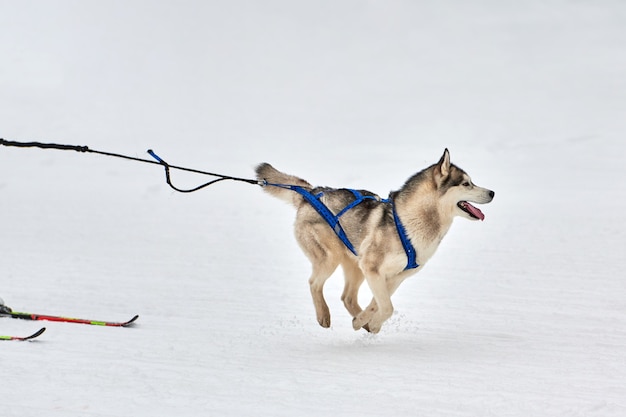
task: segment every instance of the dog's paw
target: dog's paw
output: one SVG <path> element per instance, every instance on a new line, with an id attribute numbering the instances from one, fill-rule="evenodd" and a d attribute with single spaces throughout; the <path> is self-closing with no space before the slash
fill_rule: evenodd
<path id="1" fill-rule="evenodd" d="M 376 325 L 371 322 L 362 327 L 364 328 L 369 332 L 373 334 L 377 334 L 381 330 L 382 324 L 380 324 Z"/>
<path id="2" fill-rule="evenodd" d="M 364 312 L 358 315 L 354 318 L 352 322 L 354 330 L 358 330 L 362 328 L 368 332 L 373 334 L 377 334 L 381 329 L 383 321 L 377 319 L 376 315 L 363 314 Z"/>
<path id="3" fill-rule="evenodd" d="M 353 328 L 356 332 L 362 328 L 363 328 L 369 332 L 369 324 L 368 326 L 369 319 L 369 315 L 364 314 L 364 312 L 360 312 L 357 316 L 353 318 L 352 323 Z"/>
<path id="4" fill-rule="evenodd" d="M 326 315 L 328 316 L 323 316 L 319 318 L 318 317 L 318 322 L 322 328 L 329 328 L 331 324 L 331 319 L 330 315 Z"/>
<path id="5" fill-rule="evenodd" d="M 358 330 L 363 328 L 369 332 L 373 332 L 371 331 L 372 326 L 371 322 L 377 311 L 377 307 L 374 305 L 369 307 L 362 311 L 353 318 L 352 324 L 354 330 Z"/>

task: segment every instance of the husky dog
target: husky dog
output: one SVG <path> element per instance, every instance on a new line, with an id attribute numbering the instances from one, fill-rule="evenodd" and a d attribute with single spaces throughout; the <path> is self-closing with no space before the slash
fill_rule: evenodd
<path id="1" fill-rule="evenodd" d="M 400 189 L 391 193 L 389 199 L 384 200 L 369 191 L 315 187 L 303 179 L 280 172 L 267 163 L 262 163 L 256 168 L 257 178 L 267 192 L 296 206 L 295 236 L 301 248 L 313 265 L 309 283 L 318 322 L 323 327 L 330 327 L 330 312 L 323 295 L 323 285 L 340 264 L 345 276 L 345 285 L 341 298 L 346 308 L 353 318 L 353 328 L 378 333 L 382 325 L 393 313 L 391 297 L 403 280 L 420 270 L 432 256 L 450 227 L 455 216 L 473 220 L 484 220 L 484 214 L 469 202 L 482 204 L 491 202 L 495 195 L 493 191 L 475 185 L 467 173 L 450 162 L 450 155 L 447 148 L 438 162 L 412 176 Z M 366 279 L 374 298 L 364 310 L 358 305 L 358 290 Z"/>

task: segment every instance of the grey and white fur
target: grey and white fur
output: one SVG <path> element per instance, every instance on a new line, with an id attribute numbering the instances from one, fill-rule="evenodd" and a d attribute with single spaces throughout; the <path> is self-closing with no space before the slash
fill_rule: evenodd
<path id="1" fill-rule="evenodd" d="M 373 193 L 365 190 L 358 190 L 364 195 L 371 195 L 377 198 L 365 200 L 341 216 L 340 223 L 355 248 L 358 255 L 353 254 L 342 242 L 316 210 L 299 194 L 291 190 L 269 185 L 264 186 L 265 191 L 293 205 L 297 210 L 294 228 L 297 241 L 313 266 L 309 282 L 318 322 L 323 328 L 331 325 L 330 311 L 323 295 L 323 285 L 340 264 L 345 275 L 345 285 L 341 298 L 346 308 L 353 318 L 353 328 L 357 330 L 363 328 L 373 333 L 379 333 L 382 324 L 392 315 L 394 308 L 390 298 L 405 279 L 422 269 L 435 252 L 456 216 L 472 220 L 484 220 L 484 214 L 469 202 L 481 204 L 492 202 L 495 192 L 475 185 L 467 173 L 450 162 L 450 155 L 447 148 L 438 162 L 413 175 L 404 184 L 400 189 L 391 193 L 390 198 L 393 203 L 383 201 Z M 301 186 L 315 194 L 323 192 L 321 200 L 335 215 L 354 200 L 354 194 L 350 190 L 324 187 L 315 187 L 301 178 L 278 171 L 268 163 L 262 163 L 256 169 L 257 179 L 272 184 L 287 184 Z M 417 254 L 418 268 L 405 270 L 407 258 L 394 222 L 392 203 Z M 374 297 L 366 308 L 362 309 L 358 302 L 358 290 L 365 279 Z"/>

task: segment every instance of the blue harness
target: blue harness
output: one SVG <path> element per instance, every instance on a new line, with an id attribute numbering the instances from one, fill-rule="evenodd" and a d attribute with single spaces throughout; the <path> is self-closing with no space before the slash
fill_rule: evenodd
<path id="1" fill-rule="evenodd" d="M 358 255 L 355 248 L 348 238 L 339 221 L 340 217 L 348 211 L 364 201 L 369 199 L 392 204 L 393 216 L 397 231 L 402 244 L 408 259 L 407 265 L 404 270 L 414 269 L 420 266 L 416 261 L 416 252 L 397 214 L 393 200 L 389 199 L 379 200 L 376 196 L 368 195 L 362 195 L 359 191 L 352 189 L 346 189 L 354 194 L 355 200 L 342 209 L 336 216 L 325 204 L 321 202 L 322 192 L 315 194 L 300 186 L 283 184 L 275 184 L 264 182 L 263 185 L 268 185 L 288 189 L 296 192 L 302 196 L 320 215 L 328 224 L 338 237 L 344 244 L 355 256 Z"/>

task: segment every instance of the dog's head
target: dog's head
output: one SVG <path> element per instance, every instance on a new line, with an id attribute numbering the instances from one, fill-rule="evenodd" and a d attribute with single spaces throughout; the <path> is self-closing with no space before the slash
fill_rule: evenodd
<path id="1" fill-rule="evenodd" d="M 453 210 L 453 215 L 463 217 L 472 220 L 484 220 L 485 217 L 481 210 L 469 203 L 483 204 L 492 202 L 495 192 L 475 185 L 467 173 L 450 162 L 450 154 L 446 148 L 439 162 L 434 167 L 434 179 L 442 200 Z"/>

